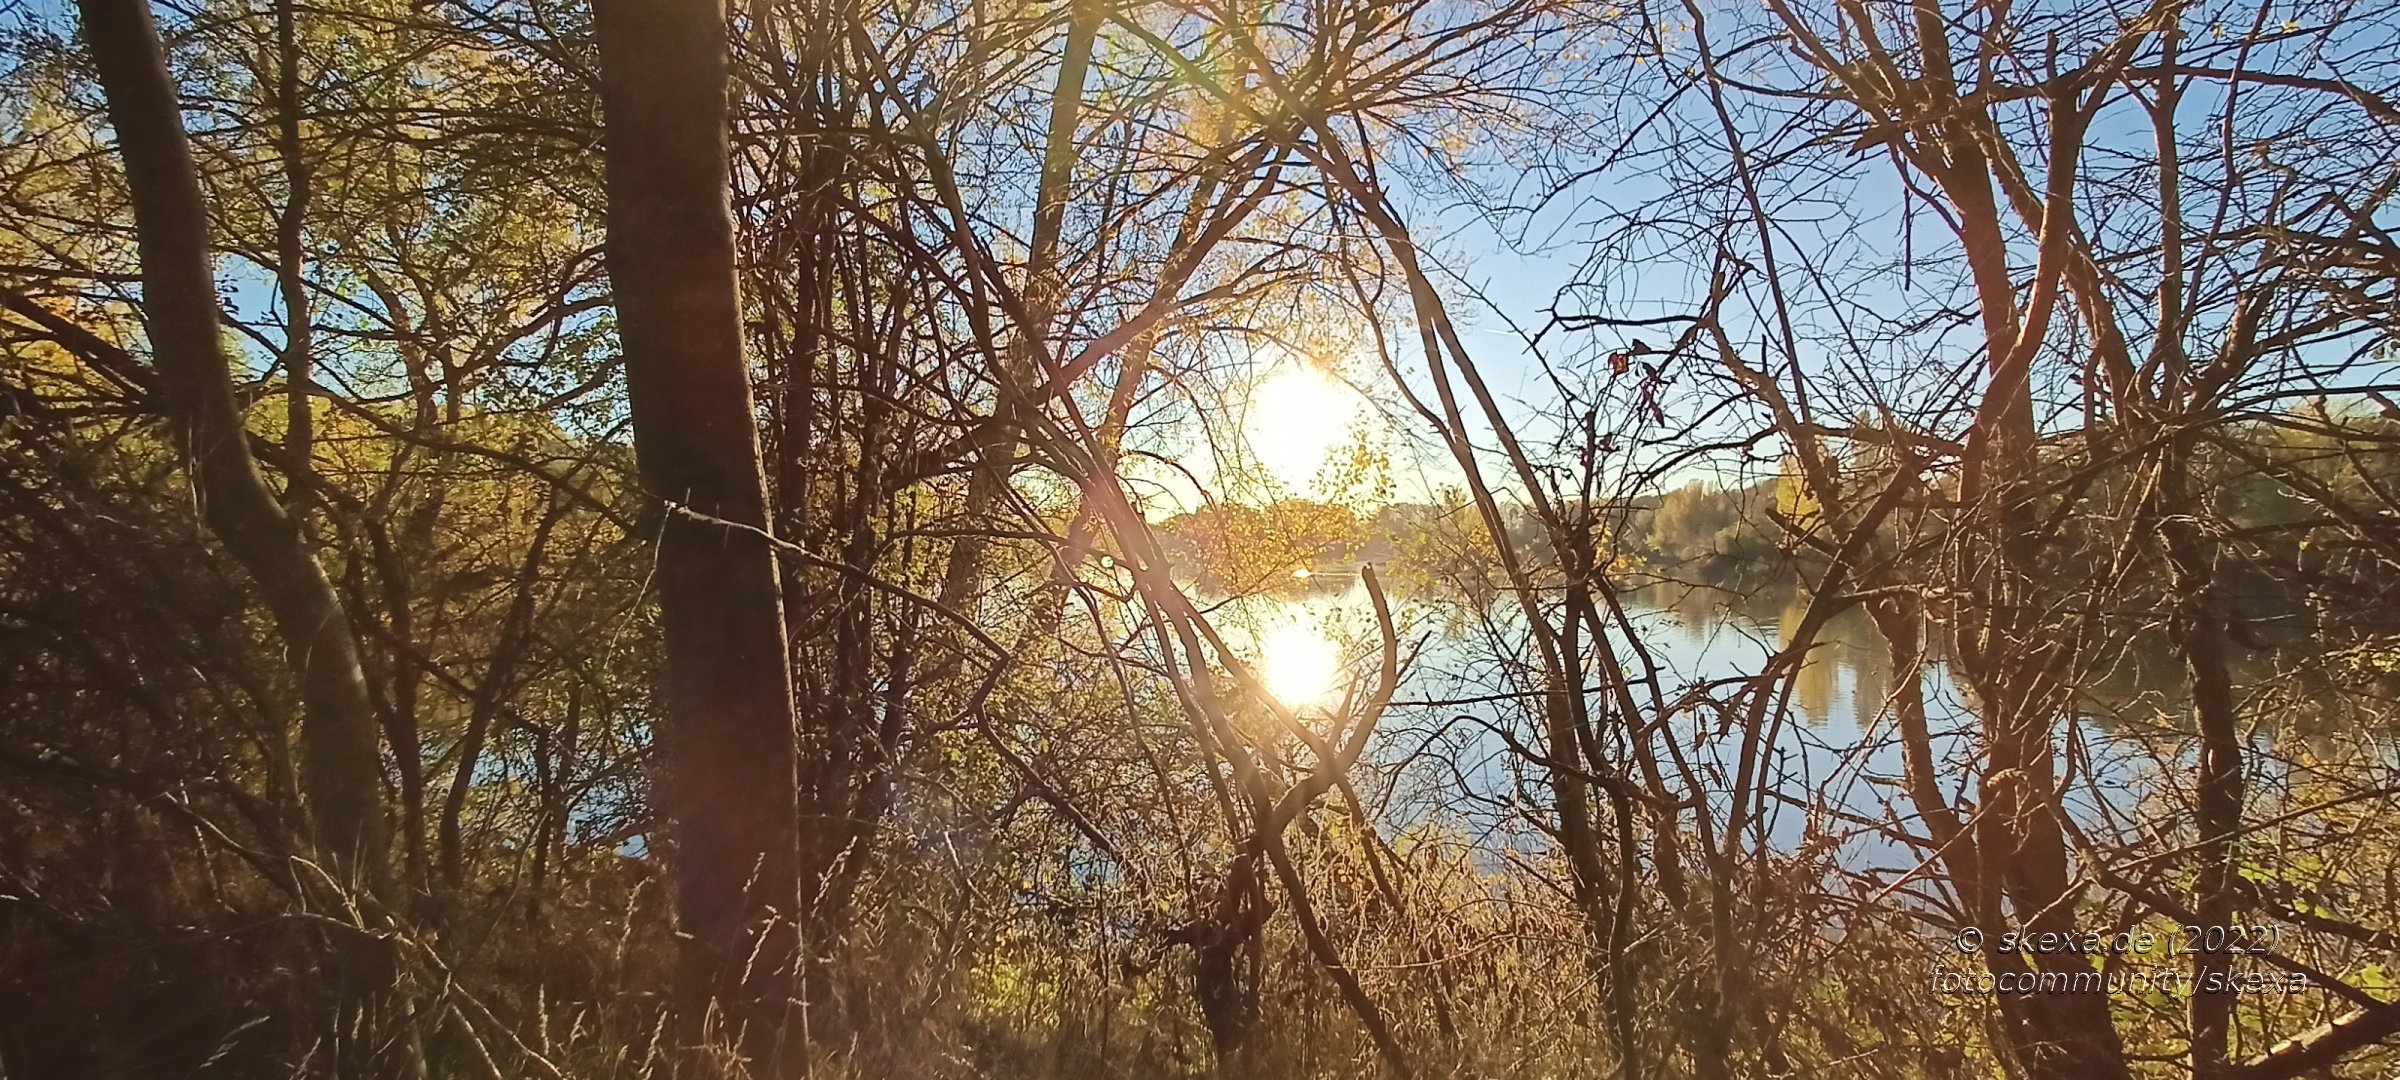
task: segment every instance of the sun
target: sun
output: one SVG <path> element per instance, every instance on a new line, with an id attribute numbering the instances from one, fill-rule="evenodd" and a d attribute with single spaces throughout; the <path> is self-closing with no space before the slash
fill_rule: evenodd
<path id="1" fill-rule="evenodd" d="M 1310 364 L 1287 358 L 1277 363 L 1266 376 L 1250 388 L 1243 423 L 1243 434 L 1252 453 L 1269 474 L 1289 488 L 1303 490 L 1311 484 L 1336 448 L 1347 442 L 1363 404 L 1358 394 Z"/>
<path id="2" fill-rule="evenodd" d="M 1314 627 L 1295 622 L 1282 625 L 1267 633 L 1260 641 L 1262 676 L 1268 691 L 1285 707 L 1294 709 L 1331 702 L 1340 686 L 1340 653 L 1336 645 Z"/>

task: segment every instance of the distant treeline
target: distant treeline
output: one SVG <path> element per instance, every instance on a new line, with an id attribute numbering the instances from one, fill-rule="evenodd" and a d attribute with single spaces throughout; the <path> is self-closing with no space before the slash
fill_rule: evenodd
<path id="1" fill-rule="evenodd" d="M 2400 549 L 2400 521 L 2368 516 L 2348 523 L 2360 532 L 2337 543 L 2310 534 L 2331 505 L 2400 487 L 2384 448 L 2400 441 L 2400 415 L 2370 404 L 2352 408 L 2343 438 L 2295 413 L 2291 423 L 2260 422 L 2244 426 L 2241 449 L 2212 449 L 2200 455 L 2212 479 L 2205 497 L 2248 557 L 2227 561 L 2220 584 L 2237 634 L 2300 637 L 2326 629 L 2317 614 L 2329 595 L 2400 597 L 2400 580 L 2392 580 L 2371 550 Z M 1296 498 L 1260 506 L 1220 503 L 1171 518 L 1159 530 L 1177 570 L 1213 591 L 1235 592 L 1292 587 L 1298 569 L 1317 574 L 1355 564 L 1388 565 L 1399 582 L 1449 582 L 1489 575 L 1492 544 L 1473 506 L 1458 492 L 1445 492 L 1434 501 L 1390 503 L 1368 511 Z M 1702 480 L 1597 506 L 1592 511 L 1595 550 L 1627 581 L 1699 586 L 1746 594 L 1797 589 L 1826 562 L 1814 506 L 1795 475 L 1774 475 L 1731 486 Z M 2124 524 L 2081 516 L 2061 527 L 2095 535 L 2053 570 L 2087 580 L 2114 572 L 2097 534 Z M 2145 478 L 2126 469 L 2100 469 L 2062 477 L 2072 497 L 2091 507 L 2124 496 Z M 1529 557 L 1548 562 L 1551 552 L 1539 521 L 1521 504 L 1503 503 L 1507 541 Z M 1863 427 L 1842 467 L 1864 485 L 1889 472 L 1880 438 Z M 1954 481 L 1932 485 L 1906 511 L 1938 522 L 1956 514 Z M 1940 551 L 1919 541 L 1897 545 L 1902 562 L 1938 559 Z M 2153 596 L 2166 586 L 2136 569 L 2127 580 L 2137 596 Z M 2061 439 L 2050 450 L 2061 457 L 2085 451 Z M 1884 529 L 1897 542 L 1901 514 Z M 2350 627 L 2379 634 L 2391 628 Z"/>
<path id="2" fill-rule="evenodd" d="M 1491 571 L 1476 560 L 1492 550 L 1482 522 L 1462 495 L 1436 501 L 1396 502 L 1366 511 L 1303 499 L 1284 499 L 1261 506 L 1220 503 L 1175 516 L 1161 525 L 1162 545 L 1178 570 L 1213 591 L 1240 592 L 1287 587 L 1305 570 L 1312 576 L 1358 564 L 1389 566 L 1402 582 Z M 1780 481 L 1772 479 L 1730 488 L 1695 481 L 1660 495 L 1637 497 L 1597 509 L 1598 545 L 1616 568 L 1681 583 L 1745 590 L 1798 581 L 1772 510 Z M 1504 510 L 1508 540 L 1536 556 L 1548 553 L 1540 522 L 1522 506 L 1510 505 Z"/>

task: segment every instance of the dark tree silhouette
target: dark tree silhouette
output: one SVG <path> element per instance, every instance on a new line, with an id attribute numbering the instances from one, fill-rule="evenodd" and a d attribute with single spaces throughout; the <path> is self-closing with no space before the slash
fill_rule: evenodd
<path id="1" fill-rule="evenodd" d="M 728 181 L 726 30 L 721 6 L 668 0 L 608 0 L 597 6 L 606 141 L 607 248 L 642 485 L 665 504 L 655 559 L 666 649 L 664 749 L 657 799 L 671 821 L 679 922 L 687 937 L 677 999 L 691 1022 L 717 1002 L 745 1045 L 774 1054 L 794 989 L 797 814 L 795 728 L 776 560 L 767 524 L 752 392 L 743 357 Z"/>

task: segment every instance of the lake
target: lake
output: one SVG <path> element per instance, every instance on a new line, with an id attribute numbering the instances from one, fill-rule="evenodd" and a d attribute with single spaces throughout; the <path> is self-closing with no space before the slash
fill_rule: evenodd
<path id="1" fill-rule="evenodd" d="M 1539 777 L 1510 746 L 1538 747 L 1535 718 L 1522 695 L 1530 688 L 1521 617 L 1507 599 L 1483 612 L 1461 603 L 1394 597 L 1393 606 L 1404 649 L 1414 649 L 1399 692 L 1370 752 L 1388 825 L 1463 818 L 1501 843 L 1533 850 L 1548 842 L 1521 811 L 1547 802 Z M 1921 856 L 1882 833 L 1893 826 L 1923 835 L 1900 785 L 1903 762 L 1886 708 L 1894 673 L 1868 621 L 1854 610 L 1830 621 L 1769 720 L 1773 793 L 1763 823 L 1768 844 L 1788 853 L 1811 841 L 1825 846 L 1851 871 L 1906 870 Z M 1354 575 L 1318 575 L 1292 594 L 1219 601 L 1212 614 L 1238 649 L 1247 643 L 1272 691 L 1306 718 L 1326 715 L 1348 687 L 1370 679 L 1376 659 L 1372 603 Z M 1760 608 L 1729 605 L 1710 591 L 1653 591 L 1628 596 L 1629 621 L 1659 667 L 1660 691 L 1671 702 L 1690 692 L 1723 700 L 1788 642 L 1804 611 L 1803 600 Z M 2127 814 L 2147 787 L 2169 770 L 2189 767 L 2190 749 L 2172 680 L 2136 678 L 2119 699 L 2077 720 L 2072 742 L 2062 726 L 2059 749 L 2091 783 L 2074 785 L 2069 804 L 2077 819 L 2102 828 Z M 1977 723 L 1948 664 L 1936 655 L 1921 672 L 1942 786 L 1954 801 L 1972 797 L 1972 753 Z M 1744 732 L 1704 707 L 1682 711 L 1668 723 L 1722 822 Z"/>

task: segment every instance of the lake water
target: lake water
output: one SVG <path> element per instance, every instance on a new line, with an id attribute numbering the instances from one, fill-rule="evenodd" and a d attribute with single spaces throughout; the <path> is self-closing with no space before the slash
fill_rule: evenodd
<path id="1" fill-rule="evenodd" d="M 1539 748 L 1536 717 L 1529 705 L 1523 634 L 1511 600 L 1477 612 L 1467 605 L 1394 599 L 1395 616 L 1410 662 L 1398 702 L 1386 716 L 1372 751 L 1387 823 L 1466 819 L 1502 843 L 1536 849 L 1546 841 L 1520 811 L 1548 800 L 1538 775 L 1509 744 Z M 1899 784 L 1903 766 L 1886 703 L 1892 689 L 1892 669 L 1863 615 L 1848 613 L 1828 625 L 1768 719 L 1772 792 L 1763 823 L 1767 842 L 1783 852 L 1820 842 L 1851 870 L 1908 870 L 1920 855 L 1883 834 L 1892 826 L 1923 836 Z M 1656 662 L 1663 699 L 1726 698 L 1786 643 L 1802 617 L 1799 601 L 1768 611 L 1730 607 L 1707 592 L 1688 592 L 1664 604 L 1656 593 L 1627 598 L 1635 633 Z M 1288 674 L 1295 662 L 1312 670 L 1339 656 L 1337 683 L 1363 683 L 1375 665 L 1373 609 L 1362 585 L 1316 579 L 1304 594 L 1224 602 L 1213 614 L 1233 642 L 1247 643 L 1279 695 L 1310 678 Z M 2145 691 L 2115 710 L 2147 713 L 2149 736 L 2129 736 L 2126 726 L 2084 718 L 2059 746 L 2093 782 L 2076 786 L 2069 803 L 2076 817 L 2099 825 L 2126 812 L 2152 777 L 2189 759 L 2185 739 L 2152 737 L 2176 727 L 2176 702 Z M 1936 657 L 1920 672 L 1944 791 L 1954 800 L 1973 794 L 1971 749 L 1976 723 L 1947 665 Z M 1745 734 L 1705 705 L 1680 711 L 1655 738 L 1675 737 L 1722 822 Z M 1302 717 L 1322 716 L 1341 693 L 1298 701 Z"/>

